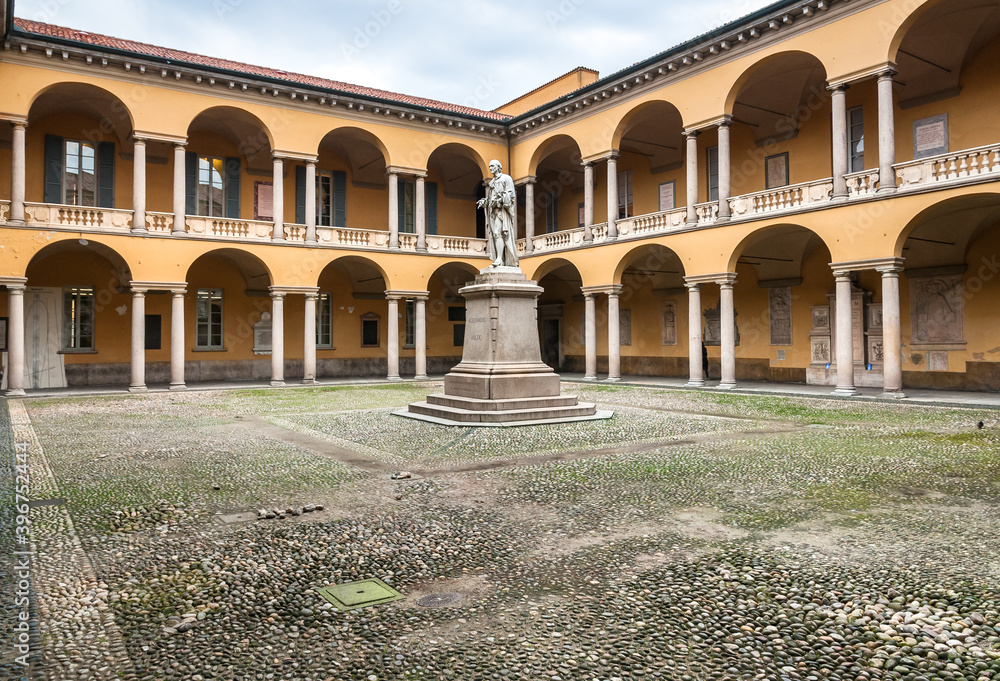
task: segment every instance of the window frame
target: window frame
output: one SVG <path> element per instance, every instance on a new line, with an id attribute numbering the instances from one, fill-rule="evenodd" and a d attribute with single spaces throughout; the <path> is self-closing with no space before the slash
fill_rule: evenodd
<path id="1" fill-rule="evenodd" d="M 195 209 L 198 217 L 226 218 L 227 186 L 226 158 L 199 154 L 197 158 L 197 164 L 195 172 Z M 213 188 L 210 175 L 208 184 L 202 183 L 202 166 L 203 162 L 207 163 L 210 174 L 214 170 L 219 173 L 221 185 L 220 189 L 219 214 L 212 214 L 211 209 L 212 204 L 211 195 Z M 204 200 L 208 209 L 202 212 L 202 201 L 201 190 L 203 186 L 208 188 L 208 195 Z M 215 168 L 214 162 L 218 162 L 220 170 Z"/>
<path id="2" fill-rule="evenodd" d="M 82 353 L 96 352 L 96 292 L 94 286 L 67 286 L 62 288 L 63 296 L 61 351 L 65 353 L 83 352 Z M 90 346 L 83 345 L 83 338 L 90 338 Z M 89 320 L 83 313 L 89 311 Z M 84 330 L 89 330 L 89 334 L 84 334 Z"/>
<path id="3" fill-rule="evenodd" d="M 69 205 L 83 207 L 97 207 L 100 186 L 98 177 L 99 169 L 98 146 L 93 143 L 81 140 L 63 138 L 61 189 L 62 190 L 61 201 L 62 205 Z M 93 179 L 92 196 L 89 203 L 83 201 L 83 182 L 84 149 L 90 149 L 92 153 L 90 160 L 92 164 L 91 174 Z M 69 177 L 74 174 L 70 172 L 70 158 L 69 146 L 73 144 L 78 145 L 78 152 L 73 156 L 78 173 L 74 173 L 79 180 L 75 189 L 76 199 L 71 202 L 67 197 L 67 193 L 71 191 Z"/>
<path id="4" fill-rule="evenodd" d="M 195 350 L 204 351 L 225 351 L 225 312 L 224 289 L 218 288 L 200 288 L 196 290 L 195 307 Z M 219 317 L 217 334 L 219 340 L 218 344 L 212 343 L 213 333 L 212 313 L 211 304 L 218 301 L 219 309 Z M 204 296 L 209 307 L 207 318 L 203 318 L 199 307 Z M 201 339 L 204 334 L 208 342 L 202 345 Z M 206 333 L 202 333 L 202 325 L 207 325 Z"/>
<path id="5" fill-rule="evenodd" d="M 857 106 L 847 110 L 848 173 L 865 171 L 865 143 L 863 106 Z M 856 136 L 855 132 L 860 132 L 860 136 Z M 860 153 L 856 150 L 860 144 Z M 857 121 L 854 120 L 857 115 Z"/>
<path id="6" fill-rule="evenodd" d="M 415 348 L 416 314 L 416 305 L 414 299 L 406 299 L 403 306 L 404 314 L 404 341 L 403 346 L 406 350 Z"/>
<path id="7" fill-rule="evenodd" d="M 360 347 L 365 348 L 376 348 L 381 347 L 381 316 L 376 313 L 370 312 L 360 315 Z M 374 344 L 370 343 L 365 343 L 365 323 L 374 323 L 375 327 L 376 342 Z"/>
<path id="8" fill-rule="evenodd" d="M 317 169 L 315 176 L 315 207 L 316 225 L 330 227 L 333 225 L 334 208 L 334 182 L 332 170 L 321 170 Z M 324 207 L 322 185 L 324 181 L 328 182 L 328 205 Z M 327 210 L 324 222 L 324 208 L 328 209 Z"/>
<path id="9" fill-rule="evenodd" d="M 317 293 L 316 308 L 316 349 L 333 349 L 333 298 L 332 293 L 326 292 L 321 292 Z M 324 335 L 326 339 L 324 342 Z"/>
<path id="10" fill-rule="evenodd" d="M 617 204 L 617 215 L 619 220 L 634 216 L 634 207 L 633 176 L 632 169 L 617 171 L 617 191 L 618 195 Z"/>
<path id="11" fill-rule="evenodd" d="M 714 145 L 706 149 L 707 198 L 708 202 L 719 201 L 719 166 L 718 145 Z"/>

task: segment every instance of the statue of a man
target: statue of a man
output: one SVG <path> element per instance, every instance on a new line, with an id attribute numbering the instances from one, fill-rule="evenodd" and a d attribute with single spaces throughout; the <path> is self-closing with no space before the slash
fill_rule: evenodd
<path id="1" fill-rule="evenodd" d="M 477 202 L 477 208 L 485 208 L 487 228 L 488 247 L 493 267 L 505 266 L 518 267 L 519 261 L 515 242 L 516 238 L 515 224 L 516 216 L 516 195 L 513 181 L 510 176 L 502 173 L 502 164 L 497 160 L 492 160 L 488 166 L 493 176 L 488 184 L 486 197 Z"/>

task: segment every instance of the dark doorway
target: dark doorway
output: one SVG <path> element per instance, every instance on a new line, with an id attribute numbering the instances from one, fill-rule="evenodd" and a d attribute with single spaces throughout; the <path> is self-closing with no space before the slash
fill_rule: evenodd
<path id="1" fill-rule="evenodd" d="M 486 238 L 486 230 L 485 211 L 481 209 L 476 209 L 476 238 L 482 239 Z M 476 196 L 477 200 L 484 199 L 486 196 L 486 187 L 480 183 L 476 189 Z"/>
<path id="2" fill-rule="evenodd" d="M 560 320 L 556 318 L 547 318 L 540 320 L 540 343 L 541 357 L 543 362 L 556 370 L 559 370 L 560 352 L 559 354 L 560 340 Z"/>

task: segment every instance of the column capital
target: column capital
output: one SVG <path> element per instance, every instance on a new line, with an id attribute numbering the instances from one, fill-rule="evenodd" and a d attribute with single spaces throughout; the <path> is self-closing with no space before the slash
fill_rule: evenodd
<path id="1" fill-rule="evenodd" d="M 297 286 L 272 285 L 267 288 L 272 296 L 280 294 L 281 296 L 288 295 L 315 293 L 319 291 L 319 287 Z"/>
<path id="2" fill-rule="evenodd" d="M 733 116 L 729 114 L 725 114 L 715 123 L 716 127 L 729 127 L 733 122 Z"/>
<path id="3" fill-rule="evenodd" d="M 319 295 L 318 289 L 317 291 L 308 291 L 304 293 L 305 299 L 308 300 L 317 300 Z"/>
<path id="4" fill-rule="evenodd" d="M 886 258 L 876 258 L 852 261 L 847 261 L 828 263 L 832 270 L 849 272 L 885 268 L 902 268 L 905 259 L 900 257 L 888 257 Z"/>
<path id="5" fill-rule="evenodd" d="M 389 175 L 401 175 L 411 177 L 427 177 L 427 169 L 412 167 L 399 166 L 395 165 L 386 166 L 386 173 Z"/>
<path id="6" fill-rule="evenodd" d="M 169 292 L 173 293 L 178 292 L 184 293 L 188 284 L 185 282 L 165 282 L 150 281 L 130 280 L 129 285 L 133 291 L 150 292 L 148 291 Z"/>
<path id="7" fill-rule="evenodd" d="M 16 116 L 10 116 L 0 115 L 0 120 L 5 120 L 9 122 L 13 127 L 18 128 L 26 128 L 28 124 L 28 120 L 26 117 Z"/>
<path id="8" fill-rule="evenodd" d="M 133 133 L 131 137 L 133 144 L 145 146 L 147 142 L 147 138 L 139 135 L 140 134 Z"/>
<path id="9" fill-rule="evenodd" d="M 160 142 L 174 144 L 186 145 L 187 141 L 187 137 L 160 133 L 152 131 L 142 130 L 134 130 L 131 136 L 135 139 L 141 139 L 147 142 Z"/>
<path id="10" fill-rule="evenodd" d="M 701 129 L 688 128 L 683 130 L 683 136 L 689 140 L 693 138 L 697 138 L 701 133 Z"/>
<path id="11" fill-rule="evenodd" d="M 27 277 L 0 277 L 0 285 L 5 286 L 9 292 L 14 291 L 23 292 L 26 286 L 27 281 Z"/>
<path id="12" fill-rule="evenodd" d="M 386 290 L 385 295 L 387 300 L 414 299 L 422 299 L 426 300 L 429 296 L 429 291 L 423 290 Z"/>
<path id="13" fill-rule="evenodd" d="M 832 93 L 844 93 L 850 88 L 850 84 L 846 82 L 840 82 L 836 83 L 828 83 L 825 88 Z"/>
<path id="14" fill-rule="evenodd" d="M 317 155 L 307 153 L 273 149 L 271 155 L 273 160 L 282 160 L 306 162 L 310 160 L 317 161 L 318 159 Z"/>
<path id="15" fill-rule="evenodd" d="M 515 186 L 531 185 L 535 184 L 537 180 L 537 176 L 533 175 L 528 175 L 518 179 L 514 181 Z"/>
<path id="16" fill-rule="evenodd" d="M 887 67 L 885 69 L 878 73 L 877 78 L 879 80 L 891 80 L 898 74 L 898 70 L 893 66 Z"/>
<path id="17" fill-rule="evenodd" d="M 593 295 L 602 294 L 615 295 L 617 296 L 621 291 L 623 287 L 621 284 L 608 284 L 604 285 L 600 285 L 583 287 L 581 289 L 584 294 L 585 295 L 589 293 Z"/>
<path id="18" fill-rule="evenodd" d="M 685 282 L 684 285 L 689 291 L 696 290 L 700 290 L 702 283 L 698 282 Z"/>
<path id="19" fill-rule="evenodd" d="M 852 270 L 839 270 L 835 269 L 833 272 L 834 277 L 837 282 L 846 281 L 851 281 Z"/>
<path id="20" fill-rule="evenodd" d="M 711 284 L 727 284 L 732 285 L 736 283 L 737 274 L 734 272 L 723 272 L 719 273 L 684 276 L 685 286 L 690 288 L 692 285 Z"/>

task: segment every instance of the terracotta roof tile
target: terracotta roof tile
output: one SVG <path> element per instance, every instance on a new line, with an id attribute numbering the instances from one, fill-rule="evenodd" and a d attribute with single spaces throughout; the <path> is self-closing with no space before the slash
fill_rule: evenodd
<path id="1" fill-rule="evenodd" d="M 43 37 L 50 37 L 100 48 L 106 48 L 193 65 L 225 70 L 283 81 L 290 83 L 329 89 L 352 95 L 376 98 L 414 107 L 428 108 L 502 122 L 508 120 L 510 116 L 449 103 L 360 86 L 333 80 L 267 68 L 224 59 L 220 59 L 113 37 L 53 25 L 21 18 L 14 18 L 15 27 L 23 32 Z"/>

